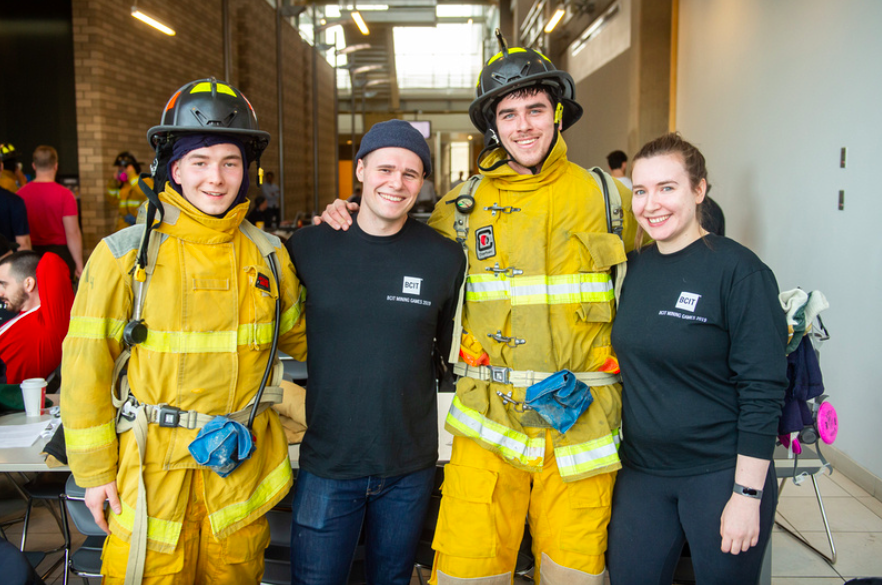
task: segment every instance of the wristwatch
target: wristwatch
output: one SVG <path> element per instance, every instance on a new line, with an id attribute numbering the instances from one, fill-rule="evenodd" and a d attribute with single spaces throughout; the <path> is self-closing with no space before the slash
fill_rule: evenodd
<path id="1" fill-rule="evenodd" d="M 762 499 L 763 489 L 756 489 L 741 485 L 737 483 L 734 483 L 733 490 L 734 493 L 747 497 L 755 499 Z"/>

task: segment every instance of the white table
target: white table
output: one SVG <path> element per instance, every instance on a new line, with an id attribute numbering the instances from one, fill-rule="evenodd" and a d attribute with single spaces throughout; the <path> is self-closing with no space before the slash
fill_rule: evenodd
<path id="1" fill-rule="evenodd" d="M 67 466 L 51 468 L 46 465 L 42 451 L 49 439 L 41 436 L 32 446 L 25 448 L 0 448 L 0 472 L 22 472 L 69 471 Z M 24 412 L 5 415 L 0 418 L 0 425 L 5 426 L 28 424 L 40 421 L 51 421 L 53 416 L 45 414 L 40 417 L 26 417 Z"/>

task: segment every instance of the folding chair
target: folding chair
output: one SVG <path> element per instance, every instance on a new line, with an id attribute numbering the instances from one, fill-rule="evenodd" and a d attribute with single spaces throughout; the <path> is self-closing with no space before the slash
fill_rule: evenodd
<path id="1" fill-rule="evenodd" d="M 88 578 L 101 579 L 101 555 L 106 534 L 98 526 L 85 504 L 85 489 L 77 485 L 72 475 L 67 480 L 63 497 L 71 517 L 77 530 L 86 537 L 85 541 L 70 557 L 65 574 L 65 582 L 66 584 L 68 571 L 82 578 L 84 583 L 88 585 Z"/>
<path id="2" fill-rule="evenodd" d="M 39 475 L 21 486 L 21 490 L 26 497 L 26 510 L 23 520 L 21 544 L 20 549 L 35 568 L 43 561 L 48 554 L 64 551 L 64 555 L 54 562 L 41 576 L 44 580 L 60 565 L 67 566 L 70 556 L 71 541 L 67 516 L 62 499 L 66 478 L 64 473 L 48 472 Z M 63 544 L 53 549 L 42 551 L 25 551 L 33 504 L 43 501 L 58 525 L 63 539 Z M 67 572 L 64 571 L 63 584 L 67 585 Z"/>

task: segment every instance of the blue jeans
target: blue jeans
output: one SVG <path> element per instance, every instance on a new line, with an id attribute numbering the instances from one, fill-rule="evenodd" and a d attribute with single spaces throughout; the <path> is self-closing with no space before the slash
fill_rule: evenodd
<path id="1" fill-rule="evenodd" d="M 374 476 L 348 480 L 325 479 L 300 469 L 292 506 L 291 559 L 292 585 L 345 585 L 363 526 L 365 537 L 365 571 L 368 585 L 408 585 L 411 579 L 419 537 L 422 530 L 435 474 L 435 467 L 403 475 L 383 478 Z"/>

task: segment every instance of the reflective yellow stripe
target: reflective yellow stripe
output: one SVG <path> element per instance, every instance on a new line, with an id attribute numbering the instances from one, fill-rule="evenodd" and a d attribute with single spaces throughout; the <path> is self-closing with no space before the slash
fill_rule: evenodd
<path id="1" fill-rule="evenodd" d="M 618 429 L 610 435 L 579 444 L 555 448 L 555 456 L 562 477 L 575 476 L 581 475 L 619 462 L 618 449 L 620 441 L 620 435 Z"/>
<path id="2" fill-rule="evenodd" d="M 148 330 L 147 338 L 140 346 L 147 350 L 162 353 L 231 353 L 237 351 L 237 338 L 238 332 L 229 331 L 209 332 L 175 332 Z"/>
<path id="3" fill-rule="evenodd" d="M 131 207 L 139 207 L 142 202 L 138 200 L 123 200 L 119 202 L 119 208 L 123 209 L 127 209 Z"/>
<path id="4" fill-rule="evenodd" d="M 213 532 L 217 534 L 233 524 L 242 520 L 268 504 L 286 485 L 292 476 L 291 464 L 286 456 L 281 463 L 267 476 L 255 490 L 250 498 L 246 501 L 233 504 L 215 512 L 209 517 Z"/>
<path id="5" fill-rule="evenodd" d="M 64 428 L 64 434 L 65 444 L 68 452 L 75 452 L 80 453 L 95 450 L 113 444 L 116 439 L 115 421 L 112 420 L 102 425 L 82 429 Z"/>
<path id="6" fill-rule="evenodd" d="M 190 93 L 194 93 L 211 92 L 211 82 L 203 82 L 194 86 Z M 238 97 L 234 90 L 227 85 L 220 83 L 216 83 L 217 92 L 230 95 L 234 97 Z"/>
<path id="7" fill-rule="evenodd" d="M 491 445 L 504 457 L 511 459 L 515 459 L 525 466 L 541 467 L 544 459 L 545 441 L 544 437 L 533 439 L 526 435 L 496 422 L 465 406 L 455 395 L 445 422 L 466 436 L 481 440 Z"/>
<path id="8" fill-rule="evenodd" d="M 99 339 L 113 339 L 121 342 L 125 322 L 121 320 L 99 318 L 91 317 L 75 316 L 71 318 L 68 331 L 68 337 L 73 338 L 101 340 Z"/>
<path id="9" fill-rule="evenodd" d="M 511 277 L 504 275 L 477 274 L 468 276 L 466 288 L 466 301 L 477 302 L 508 300 L 514 305 L 559 304 L 610 301 L 614 299 L 614 289 L 610 275 L 605 273 L 582 273 L 575 274 L 548 276 L 544 275 Z"/>
<path id="10" fill-rule="evenodd" d="M 305 288 L 301 287 L 301 294 L 296 303 L 287 309 L 281 316 L 280 331 L 280 335 L 286 333 L 291 330 L 298 321 L 302 313 L 302 307 L 305 300 Z"/>
<path id="11" fill-rule="evenodd" d="M 147 525 L 147 538 L 168 546 L 174 548 L 179 537 L 182 526 L 182 523 L 169 520 L 164 520 L 148 516 Z M 122 527 L 130 533 L 132 532 L 136 510 L 121 500 L 122 509 L 122 513 L 118 515 L 113 512 L 109 507 L 111 517 Z"/>

